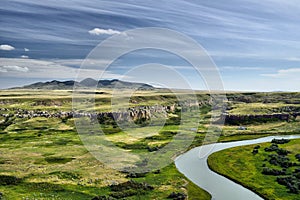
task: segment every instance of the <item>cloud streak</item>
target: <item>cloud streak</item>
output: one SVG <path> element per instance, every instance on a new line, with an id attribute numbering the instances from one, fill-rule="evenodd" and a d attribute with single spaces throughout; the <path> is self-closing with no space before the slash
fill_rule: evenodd
<path id="1" fill-rule="evenodd" d="M 99 28 L 95 28 L 93 29 L 89 31 L 88 30 L 89 34 L 94 35 L 108 35 L 121 34 L 121 32 L 116 30 L 110 29 L 103 29 Z"/>
<path id="2" fill-rule="evenodd" d="M 28 59 L 30 57 L 26 55 L 21 55 L 23 56 L 19 56 L 24 59 Z"/>
<path id="3" fill-rule="evenodd" d="M 81 69 L 68 66 L 60 64 L 60 63 L 53 60 L 44 60 L 30 59 L 4 58 L 0 58 L 0 62 L 3 66 L 0 66 L 0 77 L 24 78 L 24 72 L 27 72 L 25 78 L 30 79 L 35 78 L 52 80 L 63 79 L 69 79 L 74 80 L 77 76 L 80 71 L 81 77 L 99 79 L 99 75 L 103 73 L 102 78 L 113 79 L 117 79 L 123 76 L 112 72 L 108 70 L 104 71 L 103 69 L 89 69 L 81 70 Z"/>
<path id="4" fill-rule="evenodd" d="M 300 5 L 297 0 L 284 1 L 280 0 L 228 0 L 225 4 L 219 1 L 175 0 L 171 2 L 163 1 L 159 4 L 154 1 L 126 1 L 120 0 L 110 1 L 102 0 L 96 1 L 60 0 L 60 4 L 50 0 L 41 1 L 35 0 L 11 0 L 2 5 L 0 14 L 1 22 L 0 28 L 2 45 L 10 45 L 1 47 L 1 57 L 18 58 L 6 63 L 0 60 L 0 66 L 11 66 L 28 67 L 29 70 L 25 77 L 23 73 L 2 68 L 5 73 L 1 73 L 1 77 L 8 76 L 30 78 L 34 77 L 63 78 L 70 78 L 76 74 L 81 62 L 91 50 L 108 36 L 119 34 L 128 29 L 146 27 L 159 27 L 168 28 L 189 35 L 203 46 L 212 57 L 217 65 L 221 66 L 221 73 L 229 77 L 235 90 L 246 88 L 260 89 L 265 85 L 263 80 L 257 85 L 258 79 L 275 80 L 269 84 L 271 89 L 278 90 L 282 85 L 299 90 L 299 86 L 291 85 L 288 78 L 279 80 L 278 77 L 292 77 L 297 80 L 293 74 L 298 74 L 297 70 L 291 70 L 299 68 L 300 37 L 299 16 Z M 159 60 L 161 64 L 172 65 L 176 69 L 189 73 L 189 68 L 184 67 L 185 63 L 181 63 L 162 54 L 157 54 L 146 52 L 145 56 L 141 54 L 127 58 L 122 57 L 114 67 L 124 68 Z M 95 66 L 99 66 L 100 71 L 107 61 L 91 61 L 88 73 L 97 73 Z M 111 72 L 112 77 L 116 76 L 118 72 Z M 27 55 L 35 59 L 24 59 Z M 49 74 L 41 71 L 49 69 Z"/>
<path id="5" fill-rule="evenodd" d="M 224 71 L 230 70 L 228 71 L 257 71 L 264 70 L 264 68 L 262 67 L 257 67 L 241 66 L 223 66 L 219 68 Z"/>
<path id="6" fill-rule="evenodd" d="M 7 65 L 3 66 L 0 66 L 0 72 L 4 73 L 13 72 L 27 72 L 30 70 L 26 67 L 22 67 L 14 65 Z"/>
<path id="7" fill-rule="evenodd" d="M 15 48 L 13 46 L 4 44 L 2 45 L 0 45 L 0 50 L 9 51 L 15 50 Z"/>
<path id="8" fill-rule="evenodd" d="M 281 69 L 276 72 L 277 73 L 269 74 L 261 74 L 261 75 L 266 77 L 281 78 L 298 78 L 296 79 L 300 80 L 300 68 L 290 68 L 288 69 Z"/>

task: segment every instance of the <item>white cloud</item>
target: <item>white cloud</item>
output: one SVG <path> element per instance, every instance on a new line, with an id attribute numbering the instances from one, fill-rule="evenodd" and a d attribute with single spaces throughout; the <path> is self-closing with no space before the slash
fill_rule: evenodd
<path id="1" fill-rule="evenodd" d="M 60 60 L 42 60 L 30 59 L 4 58 L 0 58 L 0 63 L 4 66 L 0 67 L 0 72 L 7 72 L 5 73 L 0 73 L 0 77 L 24 78 L 35 78 L 56 80 L 59 79 L 70 79 L 74 80 L 77 76 L 81 80 L 85 78 L 90 78 L 99 79 L 102 73 L 102 78 L 113 79 L 120 79 L 124 75 L 117 74 L 107 70 L 101 69 L 80 69 L 64 65 L 60 63 Z M 31 72 L 27 73 L 25 77 L 23 72 Z M 78 59 L 73 62 L 78 62 Z M 71 59 L 69 62 L 73 63 Z M 65 59 L 64 62 L 68 62 Z M 80 77 L 79 73 L 80 71 Z"/>
<path id="2" fill-rule="evenodd" d="M 94 35 L 104 35 L 102 34 L 108 35 L 121 34 L 121 32 L 116 30 L 110 29 L 103 29 L 99 28 L 95 28 L 93 29 L 89 31 L 88 30 L 89 34 Z"/>
<path id="3" fill-rule="evenodd" d="M 31 51 L 27 48 L 24 48 L 25 53 L 26 52 Z"/>
<path id="4" fill-rule="evenodd" d="M 250 71 L 254 70 L 252 71 L 264 70 L 264 68 L 260 67 L 255 67 L 239 66 L 224 66 L 219 68 L 224 71 L 230 70 L 235 71 Z"/>
<path id="5" fill-rule="evenodd" d="M 4 45 L 0 45 L 0 50 L 9 51 L 16 49 L 12 46 L 10 45 L 2 44 Z"/>
<path id="6" fill-rule="evenodd" d="M 30 56 L 22 55 L 21 58 L 26 59 L 30 58 L 28 57 Z"/>
<path id="7" fill-rule="evenodd" d="M 6 73 L 9 72 L 27 72 L 30 70 L 26 67 L 22 67 L 15 65 L 7 65 L 3 66 L 0 66 L 0 72 Z"/>
<path id="8" fill-rule="evenodd" d="M 282 69 L 277 71 L 276 73 L 272 74 L 261 74 L 261 76 L 271 77 L 278 78 L 296 78 L 300 80 L 300 68 L 291 68 L 287 69 Z"/>

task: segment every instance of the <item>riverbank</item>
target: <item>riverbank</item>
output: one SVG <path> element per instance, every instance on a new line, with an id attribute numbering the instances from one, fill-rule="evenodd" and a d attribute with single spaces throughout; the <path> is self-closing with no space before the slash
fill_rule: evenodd
<path id="1" fill-rule="evenodd" d="M 208 159 L 208 164 L 211 169 L 215 172 L 221 175 L 226 177 L 231 180 L 242 185 L 247 188 L 255 192 L 259 195 L 266 199 L 280 199 L 289 200 L 296 199 L 300 196 L 292 193 L 283 185 L 279 185 L 276 181 L 277 176 L 270 176 L 262 174 L 263 168 L 272 166 L 268 164 L 269 163 L 264 161 L 268 155 L 263 149 L 268 147 L 271 143 L 260 143 L 260 149 L 257 154 L 253 155 L 252 152 L 255 145 L 252 145 L 228 149 L 212 154 Z M 295 154 L 299 153 L 300 147 L 299 149 L 300 139 L 296 139 L 286 144 L 279 145 L 284 149 L 288 149 L 291 153 L 288 157 L 294 162 L 296 162 L 294 158 Z M 292 171 L 296 167 L 292 167 L 287 171 Z M 276 169 L 279 169 L 278 166 L 275 166 Z"/>
<path id="2" fill-rule="evenodd" d="M 258 139 L 242 141 L 234 142 L 212 144 L 199 147 L 195 148 L 180 156 L 176 159 L 175 163 L 178 170 L 197 185 L 210 193 L 214 199 L 229 199 L 234 200 L 247 199 L 251 200 L 258 199 L 262 199 L 260 196 L 249 190 L 241 185 L 226 178 L 210 170 L 208 166 L 207 161 L 208 157 L 212 154 L 219 151 L 237 146 L 252 145 L 259 143 L 268 142 L 275 138 L 299 138 L 300 135 L 293 136 L 271 136 Z M 226 168 L 224 164 L 232 159 L 232 157 L 228 158 L 222 162 L 223 169 Z M 247 174 L 244 174 L 239 171 L 233 172 L 243 177 L 247 177 Z M 199 156 L 199 151 L 206 152 L 206 155 L 200 159 Z M 217 164 L 221 162 L 216 161 Z M 273 184 L 268 184 L 271 186 Z"/>

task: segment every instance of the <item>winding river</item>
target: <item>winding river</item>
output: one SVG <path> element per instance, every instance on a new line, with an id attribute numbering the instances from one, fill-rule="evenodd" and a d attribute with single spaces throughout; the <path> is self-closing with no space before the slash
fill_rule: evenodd
<path id="1" fill-rule="evenodd" d="M 300 135 L 291 135 L 289 136 L 271 136 L 257 139 L 224 143 L 219 143 L 201 146 L 195 148 L 176 158 L 175 163 L 178 170 L 194 183 L 200 187 L 204 189 L 211 194 L 213 200 L 262 200 L 264 199 L 253 192 L 242 186 L 210 170 L 207 163 L 207 159 L 210 154 L 226 149 L 234 147 L 255 144 L 266 142 L 270 142 L 273 138 L 280 139 L 282 138 L 287 139 L 295 139 L 300 138 Z"/>

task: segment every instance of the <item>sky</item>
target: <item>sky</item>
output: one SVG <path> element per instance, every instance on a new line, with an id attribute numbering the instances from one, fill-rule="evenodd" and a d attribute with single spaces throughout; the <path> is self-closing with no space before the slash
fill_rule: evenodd
<path id="1" fill-rule="evenodd" d="M 136 28 L 155 27 L 165 28 L 179 32 L 193 39 L 202 46 L 218 68 L 225 90 L 246 91 L 300 91 L 300 5 L 298 0 L 229 0 L 225 2 L 220 0 L 211 1 L 199 0 L 165 0 L 159 1 L 105 0 L 2 0 L 0 10 L 0 88 L 5 88 L 24 85 L 39 81 L 56 80 L 75 80 L 82 62 L 97 45 L 110 37 L 121 34 L 125 31 Z M 186 78 L 193 89 L 207 89 L 198 76 L 194 76 L 194 71 L 187 67 L 189 63 L 169 53 L 155 50 L 141 50 L 136 52 L 132 52 L 117 59 L 107 70 L 104 79 L 125 78 L 132 81 L 142 81 L 147 78 L 147 82 L 152 82 L 142 69 L 137 73 L 129 74 L 125 72 L 138 66 L 149 63 L 157 63 L 175 69 Z M 180 88 L 184 86 L 167 74 L 163 69 L 154 64 L 152 73 L 161 74 L 166 73 L 165 80 L 172 82 L 173 86 Z M 87 77 L 97 78 L 101 70 L 101 61 L 95 61 L 99 63 L 99 69 L 92 67 L 85 72 Z M 152 68 L 147 64 L 146 73 Z"/>

